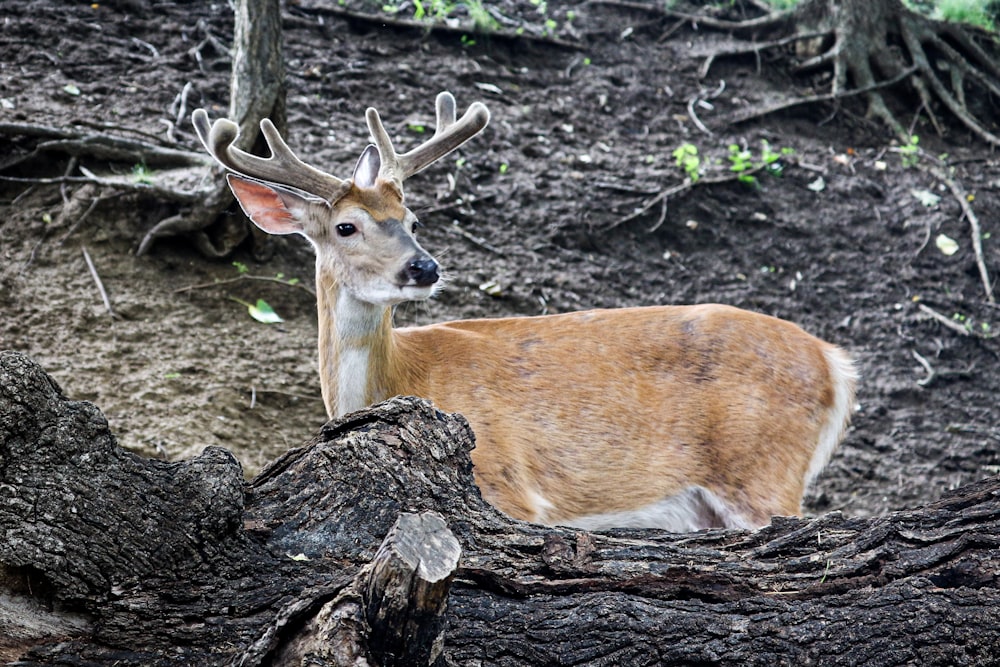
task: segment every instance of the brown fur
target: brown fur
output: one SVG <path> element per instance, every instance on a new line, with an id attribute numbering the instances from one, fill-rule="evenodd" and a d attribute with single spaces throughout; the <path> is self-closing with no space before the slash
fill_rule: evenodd
<path id="1" fill-rule="evenodd" d="M 448 322 L 424 327 L 393 330 L 387 317 L 375 343 L 371 401 L 408 394 L 429 398 L 441 409 L 465 414 L 476 433 L 475 474 L 486 499 L 513 516 L 530 521 L 538 518 L 527 493 L 540 493 L 558 510 L 544 518 L 552 523 L 584 515 L 642 507 L 696 484 L 710 489 L 758 525 L 766 524 L 771 516 L 799 514 L 806 473 L 834 394 L 822 349 L 832 347 L 785 321 L 724 306 L 658 307 L 582 312 L 556 316 Z"/>

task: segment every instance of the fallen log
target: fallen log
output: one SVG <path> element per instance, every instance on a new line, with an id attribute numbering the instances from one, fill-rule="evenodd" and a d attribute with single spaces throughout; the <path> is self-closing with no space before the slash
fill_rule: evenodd
<path id="1" fill-rule="evenodd" d="M 970 485 L 924 507 L 863 521 L 833 513 L 812 519 L 780 518 L 760 531 L 712 531 L 683 535 L 646 531 L 585 532 L 525 524 L 505 517 L 483 502 L 473 481 L 469 452 L 475 440 L 464 418 L 441 413 L 420 399 L 398 398 L 327 424 L 308 445 L 288 452 L 247 483 L 235 458 L 216 447 L 187 462 L 146 460 L 119 448 L 98 408 L 68 399 L 36 363 L 18 353 L 2 352 L 0 365 L 0 658 L 19 665 L 666 664 L 798 665 L 989 664 L 1000 652 L 1000 477 Z"/>

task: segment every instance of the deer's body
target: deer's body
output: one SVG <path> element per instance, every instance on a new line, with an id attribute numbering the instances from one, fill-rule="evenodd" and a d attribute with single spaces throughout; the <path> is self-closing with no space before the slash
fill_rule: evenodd
<path id="1" fill-rule="evenodd" d="M 715 526 L 746 527 L 765 525 L 772 515 L 798 515 L 805 485 L 822 469 L 840 438 L 851 399 L 849 362 L 840 351 L 785 321 L 726 306 L 706 305 L 596 310 L 535 317 L 456 321 L 411 328 L 393 328 L 387 311 L 370 318 L 371 328 L 347 350 L 340 339 L 321 335 L 322 383 L 329 413 L 335 416 L 400 394 L 430 398 L 443 411 L 460 412 L 469 420 L 478 441 L 472 454 L 477 482 L 486 499 L 512 516 L 538 523 L 556 523 L 590 528 L 652 525 L 679 531 Z M 320 332 L 338 330 L 328 308 L 320 318 Z M 366 359 L 365 364 L 344 363 L 345 352 Z"/>
<path id="2" fill-rule="evenodd" d="M 294 158 L 272 128 L 262 125 L 279 165 L 230 148 L 236 132 L 227 125 L 208 130 L 207 118 L 194 117 L 205 145 L 226 166 L 264 181 L 230 176 L 230 185 L 249 217 L 268 232 L 305 234 L 316 248 L 320 375 L 326 409 L 333 418 L 399 394 L 430 398 L 440 409 L 464 414 L 475 431 L 474 473 L 486 499 L 515 518 L 592 529 L 620 526 L 691 530 L 714 526 L 751 527 L 765 525 L 773 515 L 798 514 L 804 488 L 823 468 L 841 437 L 853 403 L 854 372 L 845 353 L 780 319 L 721 305 L 670 306 L 590 311 L 535 317 L 458 321 L 396 330 L 392 325 L 392 306 L 402 301 L 429 298 L 438 285 L 437 265 L 413 237 L 414 215 L 402 204 L 402 180 L 479 131 L 486 124 L 485 108 L 475 106 L 456 124 L 453 98 L 438 97 L 438 131 L 433 140 L 403 156 L 395 154 L 376 114 L 369 109 L 369 125 L 379 147 L 366 149 L 350 182 L 315 173 Z M 281 183 L 301 187 L 306 193 L 284 189 Z"/>

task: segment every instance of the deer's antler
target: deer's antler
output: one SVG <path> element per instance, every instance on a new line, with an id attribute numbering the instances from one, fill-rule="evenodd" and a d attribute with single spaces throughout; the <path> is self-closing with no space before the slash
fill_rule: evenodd
<path id="1" fill-rule="evenodd" d="M 276 184 L 289 186 L 324 199 L 332 203 L 344 195 L 350 187 L 351 183 L 303 163 L 290 149 L 269 119 L 263 119 L 260 123 L 261 131 L 272 154 L 268 159 L 256 156 L 233 146 L 239 134 L 238 124 L 224 118 L 218 119 L 211 125 L 205 109 L 196 109 L 192 115 L 192 122 L 200 139 L 210 154 L 225 167 L 242 175 Z"/>
<path id="2" fill-rule="evenodd" d="M 381 163 L 379 173 L 380 178 L 394 182 L 401 188 L 403 181 L 422 170 L 435 161 L 454 150 L 485 128 L 490 118 L 488 109 L 480 102 L 473 103 L 462 117 L 456 121 L 456 101 L 450 92 L 441 92 L 436 99 L 436 109 L 437 121 L 435 133 L 432 138 L 405 154 L 397 154 L 375 108 L 368 108 L 366 114 L 367 123 L 378 151 Z"/>

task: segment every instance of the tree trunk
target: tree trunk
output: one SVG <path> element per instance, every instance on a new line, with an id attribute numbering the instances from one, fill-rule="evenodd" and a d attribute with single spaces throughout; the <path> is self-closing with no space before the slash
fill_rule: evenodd
<path id="1" fill-rule="evenodd" d="M 280 132 L 285 133 L 285 78 L 280 6 L 280 0 L 237 0 L 235 4 L 233 63 L 231 80 L 229 118 L 239 126 L 240 134 L 248 143 L 240 147 L 248 151 L 259 137 L 259 122 L 264 118 L 270 118 Z"/>
<path id="2" fill-rule="evenodd" d="M 267 155 L 267 148 L 259 129 L 260 120 L 269 117 L 281 134 L 286 132 L 286 99 L 280 0 L 236 0 L 229 111 L 227 116 L 239 126 L 237 147 L 259 155 Z M 266 260 L 273 250 L 270 238 L 253 225 L 242 214 L 230 215 L 226 212 L 232 207 L 233 198 L 225 181 L 221 176 L 224 170 L 218 166 L 218 188 L 200 207 L 161 221 L 145 235 L 137 251 L 139 255 L 145 254 L 157 238 L 183 233 L 190 234 L 194 244 L 203 255 L 214 257 L 226 256 L 246 239 L 248 232 L 253 235 L 255 257 Z"/>
<path id="3" fill-rule="evenodd" d="M 101 413 L 91 404 L 68 400 L 37 365 L 17 353 L 0 353 L 0 632 L 0 656 L 22 665 L 509 664 L 687 664 L 777 665 L 822 664 L 985 664 L 1000 653 L 1000 477 L 969 486 L 927 507 L 864 521 L 831 514 L 814 519 L 778 519 L 762 531 L 710 531 L 681 536 L 653 531 L 621 531 L 597 534 L 514 522 L 484 503 L 475 487 L 468 455 L 474 440 L 466 422 L 414 398 L 396 399 L 327 424 L 312 442 L 279 458 L 250 483 L 244 483 L 238 463 L 226 450 L 210 449 L 193 460 L 175 463 L 142 459 L 118 448 Z"/>

